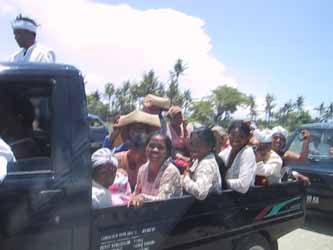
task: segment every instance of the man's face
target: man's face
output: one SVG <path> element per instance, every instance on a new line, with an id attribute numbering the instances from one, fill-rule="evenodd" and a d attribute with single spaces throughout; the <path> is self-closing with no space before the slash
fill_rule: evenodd
<path id="1" fill-rule="evenodd" d="M 258 146 L 257 152 L 260 154 L 261 154 L 262 157 L 264 157 L 270 152 L 272 147 L 271 148 L 271 143 L 260 143 Z"/>
<path id="2" fill-rule="evenodd" d="M 116 168 L 110 163 L 105 164 L 100 166 L 99 165 L 97 170 L 98 172 L 97 176 L 98 176 L 96 180 L 98 183 L 106 188 L 113 184 L 116 174 Z"/>
<path id="3" fill-rule="evenodd" d="M 15 29 L 14 32 L 15 39 L 20 48 L 27 48 L 31 46 L 34 43 L 35 39 L 35 34 L 29 31 L 21 29 Z"/>
<path id="4" fill-rule="evenodd" d="M 285 138 L 282 134 L 278 133 L 277 133 L 272 136 L 272 149 L 276 152 L 280 152 L 284 147 L 286 143 L 286 139 Z"/>
<path id="5" fill-rule="evenodd" d="M 128 131 L 129 139 L 132 140 L 138 136 L 142 134 L 146 134 L 147 132 L 147 126 L 145 124 L 137 123 L 133 123 L 135 124 L 131 124 Z"/>

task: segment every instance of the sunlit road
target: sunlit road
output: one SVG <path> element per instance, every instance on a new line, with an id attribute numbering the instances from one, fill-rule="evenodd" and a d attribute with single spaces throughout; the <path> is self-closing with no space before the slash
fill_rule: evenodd
<path id="1" fill-rule="evenodd" d="M 333 219 L 321 216 L 310 216 L 305 225 L 303 229 L 298 229 L 281 238 L 278 242 L 279 246 L 279 250 L 333 250 Z"/>

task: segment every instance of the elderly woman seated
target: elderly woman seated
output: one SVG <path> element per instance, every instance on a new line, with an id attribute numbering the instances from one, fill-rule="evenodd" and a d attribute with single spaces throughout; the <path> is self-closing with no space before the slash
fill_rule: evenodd
<path id="1" fill-rule="evenodd" d="M 116 174 L 118 163 L 117 159 L 113 156 L 111 151 L 107 148 L 103 148 L 96 151 L 91 158 L 93 171 L 92 169 L 92 207 L 95 209 L 104 208 L 112 206 L 112 199 L 111 194 L 108 190 L 108 188 L 114 181 Z"/>
<path id="2" fill-rule="evenodd" d="M 171 141 L 167 136 L 157 133 L 149 137 L 146 149 L 146 153 L 148 162 L 142 166 L 139 170 L 136 187 L 134 192 L 128 204 L 130 206 L 138 207 L 143 205 L 144 201 L 149 201 L 167 199 L 174 197 L 178 197 L 182 195 L 181 180 L 179 170 L 170 162 L 171 148 Z"/>
<path id="3" fill-rule="evenodd" d="M 182 184 L 184 189 L 187 193 L 192 194 L 196 199 L 203 200 L 206 198 L 209 193 L 220 193 L 222 188 L 221 176 L 214 152 L 215 152 L 215 138 L 213 132 L 208 128 L 203 128 L 191 133 L 190 139 L 190 143 L 191 157 L 194 161 L 190 168 L 187 169 L 184 173 Z"/>
<path id="4" fill-rule="evenodd" d="M 255 137 L 259 143 L 256 147 L 255 153 L 257 165 L 256 170 L 256 175 L 267 178 L 259 180 L 267 180 L 268 184 L 273 184 L 281 182 L 281 174 L 282 160 L 280 156 L 272 150 L 271 142 L 272 144 L 272 131 L 268 129 L 265 129 L 261 131 L 257 129 L 253 132 Z M 265 184 L 265 182 L 255 183 L 258 184 Z"/>
<path id="5" fill-rule="evenodd" d="M 288 166 L 288 163 L 302 163 L 306 161 L 309 153 L 310 133 L 309 131 L 305 130 L 302 131 L 303 140 L 303 148 L 301 153 L 299 154 L 290 150 L 286 150 L 285 148 L 288 135 L 288 131 L 281 126 L 277 126 L 272 129 L 272 150 L 276 152 L 282 159 L 282 169 L 281 173 L 282 181 L 288 180 L 288 177 L 292 177 L 306 185 L 310 184 L 309 178 L 301 174 L 296 171 L 292 171 Z"/>

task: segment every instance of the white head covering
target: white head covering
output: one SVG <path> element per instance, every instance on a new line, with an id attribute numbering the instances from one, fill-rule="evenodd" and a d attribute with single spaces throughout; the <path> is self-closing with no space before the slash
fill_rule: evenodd
<path id="1" fill-rule="evenodd" d="M 250 125 L 250 129 L 252 130 L 256 130 L 257 128 L 256 124 L 252 121 Z"/>
<path id="2" fill-rule="evenodd" d="M 288 136 L 288 131 L 284 128 L 280 126 L 277 126 L 273 128 L 272 131 L 273 134 L 280 134 L 284 136 L 286 139 Z"/>
<path id="3" fill-rule="evenodd" d="M 259 142 L 262 143 L 271 143 L 272 141 L 272 134 L 273 136 L 272 130 L 269 129 L 265 129 L 261 131 L 258 129 L 257 128 L 254 132 L 254 135 Z"/>
<path id="4" fill-rule="evenodd" d="M 26 30 L 31 32 L 36 33 L 38 25 L 36 23 L 33 19 L 27 17 L 23 17 L 20 13 L 20 15 L 16 17 L 16 19 L 12 22 L 12 26 L 13 30 L 19 29 Z"/>
<path id="5" fill-rule="evenodd" d="M 213 127 L 212 130 L 214 133 L 215 131 L 221 136 L 227 135 L 226 134 L 226 132 L 223 127 L 217 125 Z"/>
<path id="6" fill-rule="evenodd" d="M 110 149 L 106 148 L 102 148 L 93 153 L 92 157 L 91 155 L 92 167 L 95 168 L 99 166 L 109 163 L 111 163 L 116 169 L 118 166 L 118 162 L 117 158 L 113 155 Z"/>

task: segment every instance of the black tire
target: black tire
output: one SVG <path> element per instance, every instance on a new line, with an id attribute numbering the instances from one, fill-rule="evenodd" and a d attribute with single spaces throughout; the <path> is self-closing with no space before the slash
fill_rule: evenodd
<path id="1" fill-rule="evenodd" d="M 236 241 L 236 243 L 235 250 L 273 250 L 268 240 L 263 236 L 259 234 L 252 234 L 250 235 L 249 235 Z"/>

